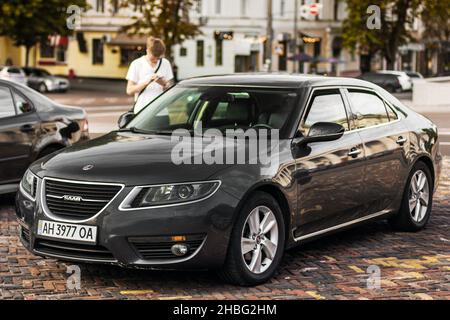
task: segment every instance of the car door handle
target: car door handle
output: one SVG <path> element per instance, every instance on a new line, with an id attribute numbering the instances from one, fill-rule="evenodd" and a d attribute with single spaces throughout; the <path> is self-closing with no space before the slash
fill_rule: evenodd
<path id="1" fill-rule="evenodd" d="M 403 145 L 407 140 L 407 139 L 401 136 L 397 139 L 396 143 L 400 145 Z"/>
<path id="2" fill-rule="evenodd" d="M 22 132 L 30 132 L 34 131 L 33 125 L 29 124 L 26 124 L 22 126 L 21 125 L 20 130 Z"/>
<path id="3" fill-rule="evenodd" d="M 348 152 L 348 156 L 350 156 L 354 158 L 356 158 L 362 151 L 362 150 L 355 147 L 353 148 Z"/>

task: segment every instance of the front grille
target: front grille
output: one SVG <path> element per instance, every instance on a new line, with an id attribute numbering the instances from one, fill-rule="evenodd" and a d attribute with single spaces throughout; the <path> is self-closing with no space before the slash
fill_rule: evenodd
<path id="1" fill-rule="evenodd" d="M 149 260 L 163 260 L 178 259 L 188 257 L 195 253 L 199 248 L 202 244 L 205 238 L 205 235 L 191 235 L 186 237 L 186 241 L 173 241 L 168 237 L 137 237 L 129 238 L 130 244 L 134 247 L 141 257 L 142 259 Z M 179 244 L 187 244 L 189 249 L 187 254 L 182 257 L 177 256 L 172 253 L 171 249 L 173 245 L 178 243 Z"/>
<path id="2" fill-rule="evenodd" d="M 45 179 L 45 190 L 46 204 L 49 211 L 54 215 L 59 217 L 80 220 L 91 218 L 101 211 L 115 196 L 121 190 L 121 186 L 115 185 L 88 184 L 73 182 L 59 181 L 50 179 Z"/>
<path id="3" fill-rule="evenodd" d="M 35 243 L 34 249 L 40 253 L 54 255 L 64 258 L 65 257 L 69 258 L 84 259 L 98 260 L 108 262 L 116 261 L 113 256 L 109 250 L 102 246 L 97 245 L 93 245 L 79 244 L 57 241 L 51 240 L 37 239 Z"/>

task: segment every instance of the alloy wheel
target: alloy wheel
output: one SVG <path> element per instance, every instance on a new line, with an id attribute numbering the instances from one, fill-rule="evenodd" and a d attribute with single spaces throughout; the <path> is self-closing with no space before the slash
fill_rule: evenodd
<path id="1" fill-rule="evenodd" d="M 417 223 L 420 223 L 425 218 L 429 203 L 430 197 L 429 183 L 426 174 L 421 170 L 417 170 L 414 174 L 411 179 L 409 191 L 409 195 L 408 199 L 409 203 L 409 208 L 412 219 Z"/>
<path id="2" fill-rule="evenodd" d="M 260 274 L 264 272 L 269 268 L 273 261 L 277 252 L 279 236 L 278 223 L 272 210 L 265 206 L 258 206 L 251 211 L 245 222 L 241 238 L 241 252 L 245 264 L 250 271 L 255 274 Z"/>

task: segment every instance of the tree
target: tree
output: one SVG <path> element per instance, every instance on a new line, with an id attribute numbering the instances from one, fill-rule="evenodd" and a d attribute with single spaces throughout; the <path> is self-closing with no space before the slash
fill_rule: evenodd
<path id="1" fill-rule="evenodd" d="M 449 50 L 450 40 L 450 0 L 427 0 L 421 10 L 421 18 L 424 28 L 423 34 L 421 35 L 428 49 L 434 49 L 437 45 L 440 57 L 438 61 L 438 71 L 441 70 L 450 68 L 450 63 L 447 50 Z"/>
<path id="2" fill-rule="evenodd" d="M 414 18 L 419 16 L 418 10 L 420 6 L 426 0 L 346 0 L 347 4 L 348 17 L 343 21 L 343 45 L 348 48 L 354 50 L 359 47 L 360 52 L 365 52 L 370 58 L 376 53 L 381 52 L 386 61 L 388 69 L 393 69 L 399 46 L 405 44 L 411 37 L 411 28 Z M 377 5 L 380 9 L 380 29 L 376 28 L 372 29 L 368 28 L 367 21 L 370 15 L 367 12 L 367 8 L 372 5 Z"/>
<path id="3" fill-rule="evenodd" d="M 72 5 L 76 5 L 83 9 L 87 8 L 86 0 L 2 0 L 0 3 L 0 35 L 10 37 L 16 46 L 25 46 L 26 50 L 26 67 L 29 63 L 29 55 L 31 48 L 41 41 L 45 41 L 51 35 L 59 34 L 60 35 L 68 35 L 73 31 L 68 29 L 66 19 L 68 18 L 67 7 Z"/>
<path id="4" fill-rule="evenodd" d="M 201 33 L 198 25 L 191 21 L 189 15 L 189 11 L 193 6 L 195 1 L 191 0 L 121 0 L 119 6 L 122 7 L 133 7 L 139 10 L 141 14 L 135 17 L 133 23 L 123 28 L 123 30 L 130 34 L 149 35 L 160 38 L 165 42 L 167 49 L 167 56 L 171 58 L 173 45 L 182 43 L 184 40 L 192 38 Z M 112 2 L 118 2 L 113 0 Z"/>

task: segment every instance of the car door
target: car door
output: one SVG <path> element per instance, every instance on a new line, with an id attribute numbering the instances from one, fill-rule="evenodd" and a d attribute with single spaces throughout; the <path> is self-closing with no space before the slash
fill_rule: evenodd
<path id="1" fill-rule="evenodd" d="M 0 172 L 0 184 L 14 183 L 20 180 L 31 160 L 33 144 L 36 139 L 36 136 L 39 129 L 39 119 L 30 101 L 20 93 L 11 87 L 6 85 L 0 84 L 0 164 L 2 169 Z"/>
<path id="2" fill-rule="evenodd" d="M 364 197 L 366 200 L 366 214 L 371 214 L 387 209 L 394 204 L 394 199 L 401 195 L 403 190 L 403 186 L 408 167 L 406 157 L 406 152 L 408 144 L 408 130 L 400 118 L 400 114 L 397 114 L 393 108 L 373 90 L 352 89 L 350 88 L 346 92 L 357 129 L 363 141 L 364 149 L 366 157 L 366 169 L 364 185 Z"/>
<path id="3" fill-rule="evenodd" d="M 35 69 L 29 69 L 28 78 L 28 85 L 34 89 L 38 89 L 39 88 L 39 84 L 41 80 L 41 78 L 40 78 L 37 70 Z"/>
<path id="4" fill-rule="evenodd" d="M 294 176 L 297 183 L 298 205 L 298 210 L 295 223 L 297 228 L 294 235 L 298 241 L 308 237 L 313 233 L 356 219 L 362 215 L 361 210 L 363 204 L 361 193 L 364 177 L 364 151 L 361 139 L 357 131 L 352 131 L 352 121 L 347 117 L 348 111 L 339 87 L 334 89 L 315 89 L 311 94 L 307 108 L 302 118 L 299 128 L 301 135 L 306 136 L 311 126 L 318 122 L 331 122 L 341 124 L 346 130 L 343 136 L 339 139 L 334 141 L 310 143 L 306 146 L 298 148 L 294 153 L 296 166 Z"/>

